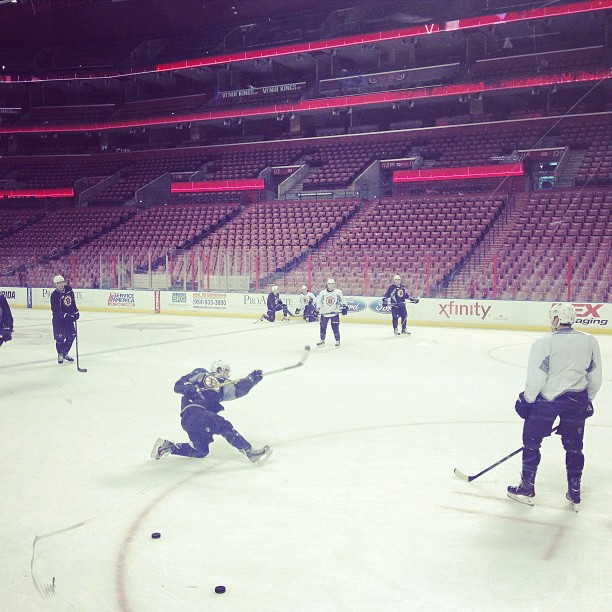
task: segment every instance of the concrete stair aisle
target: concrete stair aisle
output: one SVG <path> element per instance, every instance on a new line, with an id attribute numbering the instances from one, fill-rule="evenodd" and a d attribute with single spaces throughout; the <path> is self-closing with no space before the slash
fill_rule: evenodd
<path id="1" fill-rule="evenodd" d="M 566 188 L 572 188 L 574 185 L 574 180 L 576 177 L 581 166 L 587 151 L 581 149 L 579 150 L 570 150 L 568 159 L 559 173 L 556 177 L 556 182 L 555 187 L 559 189 Z"/>
<path id="2" fill-rule="evenodd" d="M 492 285 L 493 257 L 503 250 L 510 242 L 509 238 L 510 234 L 517 227 L 517 221 L 524 212 L 529 201 L 529 194 L 519 193 L 514 196 L 514 203 L 510 204 L 511 208 L 506 215 L 496 222 L 496 227 L 492 228 L 491 233 L 496 232 L 489 239 L 485 238 L 475 251 L 467 260 L 461 269 L 442 292 L 446 297 L 469 298 L 482 298 L 487 295 Z"/>

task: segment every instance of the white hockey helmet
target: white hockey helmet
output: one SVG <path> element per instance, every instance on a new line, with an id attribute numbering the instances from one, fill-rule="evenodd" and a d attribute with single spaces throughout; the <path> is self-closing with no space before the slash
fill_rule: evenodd
<path id="1" fill-rule="evenodd" d="M 230 365 L 226 361 L 222 360 L 215 360 L 211 365 L 211 373 L 215 375 L 218 378 L 224 379 L 228 379 L 230 375 L 231 371 Z"/>
<path id="2" fill-rule="evenodd" d="M 301 290 L 301 291 L 306 292 L 308 291 L 308 289 L 306 285 L 302 285 Z"/>
<path id="3" fill-rule="evenodd" d="M 336 286 L 336 282 L 333 278 L 329 278 L 326 283 L 328 290 L 331 284 L 332 288 Z"/>
<path id="4" fill-rule="evenodd" d="M 573 325 L 576 320 L 576 311 L 573 305 L 569 303 L 557 303 L 552 306 L 549 313 L 551 325 L 555 328 L 555 319 L 557 319 L 557 325 Z"/>
<path id="5" fill-rule="evenodd" d="M 401 277 L 399 274 L 395 274 L 393 279 L 394 283 L 399 286 L 400 283 L 401 285 Z"/>
<path id="6" fill-rule="evenodd" d="M 65 282 L 65 281 L 64 277 L 60 275 L 56 275 L 53 279 L 53 283 L 56 284 L 63 282 Z"/>
<path id="7" fill-rule="evenodd" d="M 271 291 L 274 293 L 278 293 L 279 292 L 279 288 L 278 285 L 274 285 L 271 287 Z"/>

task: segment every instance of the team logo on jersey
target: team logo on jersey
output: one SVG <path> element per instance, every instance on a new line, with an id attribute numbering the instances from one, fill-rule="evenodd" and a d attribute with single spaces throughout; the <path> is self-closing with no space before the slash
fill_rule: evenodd
<path id="1" fill-rule="evenodd" d="M 354 298 L 346 298 L 346 303 L 348 307 L 349 312 L 355 313 L 360 312 L 366 310 L 367 306 L 366 302 L 362 300 Z"/>
<path id="2" fill-rule="evenodd" d="M 62 299 L 63 304 L 67 307 L 71 306 L 73 302 L 71 296 L 69 295 L 64 296 Z"/>
<path id="3" fill-rule="evenodd" d="M 220 387 L 220 383 L 218 379 L 214 376 L 210 374 L 205 377 L 203 382 L 205 387 L 208 389 L 214 390 L 218 390 Z"/>
<path id="4" fill-rule="evenodd" d="M 335 295 L 331 296 L 326 296 L 324 297 L 324 301 L 327 306 L 331 306 L 335 305 L 337 300 Z"/>

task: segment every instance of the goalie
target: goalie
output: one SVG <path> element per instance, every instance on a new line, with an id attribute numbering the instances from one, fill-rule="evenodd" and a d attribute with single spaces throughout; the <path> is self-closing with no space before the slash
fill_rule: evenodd
<path id="1" fill-rule="evenodd" d="M 224 361 L 218 360 L 212 363 L 210 371 L 198 367 L 175 382 L 174 391 L 182 396 L 181 403 L 181 426 L 187 433 L 191 443 L 175 443 L 166 439 L 158 438 L 151 452 L 151 457 L 157 460 L 168 454 L 199 458 L 208 456 L 210 445 L 213 441 L 213 436 L 220 435 L 232 446 L 240 451 L 254 464 L 261 465 L 268 459 L 272 452 L 268 445 L 256 450 L 242 435 L 236 431 L 231 423 L 218 413 L 225 409 L 220 402 L 239 398 L 249 393 L 254 386 L 262 380 L 263 374 L 261 370 L 255 370 L 246 377 L 236 381 L 230 380 L 230 366 Z"/>

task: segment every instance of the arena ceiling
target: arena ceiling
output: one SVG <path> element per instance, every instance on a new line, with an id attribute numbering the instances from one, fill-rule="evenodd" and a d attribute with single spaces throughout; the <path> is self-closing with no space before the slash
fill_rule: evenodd
<path id="1" fill-rule="evenodd" d="M 537 2 L 526 0 L 385 0 L 384 4 L 376 0 L 257 0 L 0 0 L 1 47 L 11 44 L 32 45 L 58 45 L 115 42 L 129 38 L 135 40 L 146 40 L 177 35 L 182 33 L 243 25 L 255 22 L 278 20 L 288 21 L 301 14 L 317 16 L 323 26 L 333 30 L 334 23 L 348 20 L 357 24 L 365 31 L 388 29 L 414 24 L 507 10 L 515 10 L 537 6 L 568 3 L 570 0 L 542 0 Z"/>

